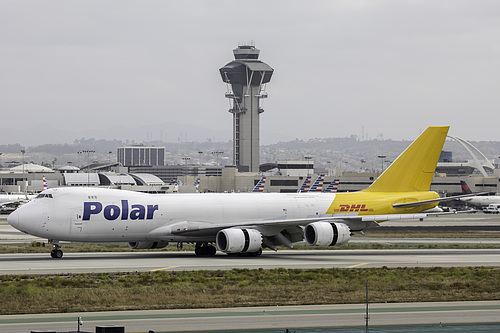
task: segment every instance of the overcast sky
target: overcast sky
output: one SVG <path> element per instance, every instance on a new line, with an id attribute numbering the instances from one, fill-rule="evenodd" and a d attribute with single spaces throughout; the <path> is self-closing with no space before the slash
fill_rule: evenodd
<path id="1" fill-rule="evenodd" d="M 261 51 L 260 58 L 274 69 L 274 75 L 267 87 L 269 97 L 264 103 L 265 112 L 261 116 L 261 128 L 264 144 L 275 139 L 341 137 L 353 135 L 375 138 L 382 133 L 384 139 L 413 139 L 429 125 L 451 125 L 450 133 L 471 140 L 500 140 L 500 1 L 448 1 L 358 0 L 295 1 L 291 0 L 259 1 L 122 1 L 12 1 L 0 0 L 0 131 L 7 134 L 12 127 L 29 142 L 44 143 L 53 131 L 63 130 L 74 133 L 75 138 L 91 130 L 122 126 L 132 128 L 173 124 L 167 137 L 156 128 L 141 136 L 145 139 L 166 138 L 170 141 L 180 135 L 190 141 L 204 128 L 217 133 L 213 138 L 226 141 L 232 138 L 232 115 L 228 112 L 229 104 L 224 95 L 226 88 L 217 70 L 233 59 L 232 49 L 252 40 Z M 18 138 L 0 135 L 1 143 L 5 144 Z M 185 125 L 193 128 L 181 134 L 175 130 Z"/>

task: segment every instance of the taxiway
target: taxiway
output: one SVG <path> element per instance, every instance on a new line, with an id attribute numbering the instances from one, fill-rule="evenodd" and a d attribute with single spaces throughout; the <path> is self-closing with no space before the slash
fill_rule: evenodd
<path id="1" fill-rule="evenodd" d="M 76 327 L 76 319 L 81 316 L 85 325 L 81 328 L 85 331 L 93 331 L 96 325 L 124 325 L 127 332 L 146 332 L 150 330 L 158 332 L 173 332 L 227 330 L 234 332 L 245 327 L 244 333 L 254 329 L 263 329 L 255 332 L 283 332 L 286 328 L 303 332 L 318 331 L 313 328 L 320 328 L 322 332 L 329 332 L 328 328 L 339 327 L 345 332 L 351 327 L 357 331 L 364 331 L 365 304 L 341 304 L 335 305 L 286 306 L 195 309 L 102 312 L 86 313 L 8 315 L 0 317 L 0 332 L 18 333 L 36 330 L 74 331 Z M 451 332 L 445 328 L 451 324 L 464 323 L 497 323 L 500 316 L 500 301 L 482 301 L 478 302 L 437 302 L 427 303 L 369 304 L 370 323 L 372 329 L 376 327 L 377 332 L 384 332 L 380 325 L 391 325 L 389 332 L 409 330 L 408 326 L 395 326 L 399 325 L 426 324 L 439 327 L 439 332 Z M 428 331 L 428 329 L 418 330 L 414 328 L 412 331 L 421 332 Z M 492 329 L 498 329 L 498 325 L 494 325 Z"/>
<path id="2" fill-rule="evenodd" d="M 235 268 L 246 269 L 256 269 L 261 268 L 268 269 L 281 267 L 289 269 L 298 268 L 304 269 L 321 268 L 394 267 L 449 267 L 500 266 L 500 249 L 455 249 L 451 250 L 300 250 L 289 250 L 276 252 L 266 251 L 259 257 L 232 257 L 222 254 L 210 257 L 200 257 L 191 252 L 128 252 L 86 253 L 66 253 L 62 259 L 52 259 L 48 254 L 0 254 L 0 274 L 46 274 L 119 272 L 171 270 L 177 271 L 188 270 L 227 270 Z"/>

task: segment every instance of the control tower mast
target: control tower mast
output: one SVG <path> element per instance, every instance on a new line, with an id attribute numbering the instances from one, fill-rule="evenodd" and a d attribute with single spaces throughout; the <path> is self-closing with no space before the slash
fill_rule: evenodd
<path id="1" fill-rule="evenodd" d="M 273 69 L 268 65 L 258 59 L 260 51 L 253 45 L 242 45 L 233 50 L 235 60 L 227 64 L 219 70 L 223 81 L 229 86 L 225 96 L 230 100 L 230 107 L 229 112 L 233 114 L 233 162 L 237 167 L 239 172 L 259 172 L 259 142 L 260 130 L 259 119 L 260 113 L 264 112 L 261 106 L 261 100 L 268 97 L 265 91 L 265 84 L 269 82 L 273 73 Z"/>

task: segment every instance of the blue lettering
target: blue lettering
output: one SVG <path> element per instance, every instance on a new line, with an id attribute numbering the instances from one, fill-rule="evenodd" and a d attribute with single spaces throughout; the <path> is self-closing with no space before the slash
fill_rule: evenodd
<path id="1" fill-rule="evenodd" d="M 120 214 L 120 208 L 116 205 L 109 205 L 104 208 L 104 215 L 105 219 L 110 220 L 114 220 L 118 218 Z"/>
<path id="2" fill-rule="evenodd" d="M 158 205 L 150 205 L 146 206 L 148 207 L 147 219 L 153 219 L 154 212 L 157 210 L 158 210 Z"/>
<path id="3" fill-rule="evenodd" d="M 149 205 L 145 206 L 140 204 L 134 204 L 130 206 L 128 200 L 121 200 L 121 207 L 117 205 L 111 204 L 104 207 L 104 210 L 101 202 L 84 202 L 82 221 L 89 221 L 92 215 L 99 215 L 102 211 L 104 219 L 111 221 L 115 220 L 119 218 L 122 220 L 143 220 L 145 219 L 150 220 L 154 218 L 154 212 L 158 210 L 158 205 Z"/>
<path id="4" fill-rule="evenodd" d="M 102 210 L 102 204 L 98 202 L 84 202 L 84 209 L 83 216 L 82 220 L 87 221 L 85 220 L 90 220 L 90 216 L 93 214 L 97 214 L 101 212 Z"/>
<path id="5" fill-rule="evenodd" d="M 145 207 L 142 205 L 141 205 L 136 204 L 132 205 L 132 210 L 130 213 L 130 218 L 131 220 L 144 219 L 145 217 Z"/>
<path id="6" fill-rule="evenodd" d="M 123 200 L 121 201 L 122 205 L 122 215 L 121 220 L 127 220 L 128 214 L 128 200 Z"/>

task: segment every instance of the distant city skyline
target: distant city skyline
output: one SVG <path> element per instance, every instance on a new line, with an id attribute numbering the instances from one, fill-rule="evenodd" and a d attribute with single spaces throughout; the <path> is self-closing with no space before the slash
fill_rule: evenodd
<path id="1" fill-rule="evenodd" d="M 496 115 L 500 107 L 500 49 L 495 41 L 500 39 L 500 2 L 491 0 L 463 1 L 401 1 L 397 0 L 319 1 L 306 2 L 294 0 L 257 1 L 251 6 L 241 2 L 195 0 L 179 2 L 145 0 L 138 2 L 79 0 L 68 2 L 26 1 L 2 1 L 0 13 L 0 27 L 4 32 L 0 37 L 0 99 L 3 118 L 0 127 L 0 143 L 34 144 L 68 142 L 81 138 L 112 139 L 104 135 L 141 142 L 166 135 L 168 141 L 232 140 L 232 119 L 218 69 L 233 59 L 232 50 L 240 44 L 252 42 L 261 50 L 260 59 L 274 67 L 273 79 L 266 88 L 269 98 L 265 100 L 261 117 L 261 140 L 263 144 L 298 139 L 356 136 L 411 141 L 430 125 L 451 125 L 450 133 L 474 141 L 500 140 Z"/>
<path id="2" fill-rule="evenodd" d="M 311 157 L 316 167 L 323 168 L 337 168 L 350 171 L 371 170 L 379 170 L 381 165 L 380 155 L 386 156 L 384 163 L 392 162 L 412 141 L 408 140 L 376 140 L 360 141 L 354 138 L 339 138 L 291 141 L 260 146 L 261 158 L 259 163 L 265 163 L 282 161 L 303 160 L 305 156 Z M 53 166 L 69 165 L 82 166 L 94 161 L 108 162 L 117 160 L 117 147 L 123 146 L 117 141 L 110 141 L 86 139 L 74 144 L 63 144 L 51 146 L 38 146 L 26 148 L 25 162 L 31 162 Z M 216 164 L 216 159 L 211 152 L 216 150 L 225 152 L 218 157 L 221 165 L 232 165 L 232 142 L 188 142 L 157 144 L 165 147 L 165 163 L 169 165 L 199 164 L 212 165 Z M 471 142 L 494 163 L 500 163 L 500 141 Z M 0 163 L 5 166 L 12 161 L 22 162 L 21 146 L 12 147 L 8 150 L 3 149 L 6 145 L 0 145 Z M 464 148 L 454 141 L 446 140 L 444 150 L 453 151 L 453 162 L 464 162 L 472 158 Z M 96 152 L 88 156 L 77 152 L 89 148 Z M 189 162 L 184 161 L 185 157 L 189 157 Z"/>

